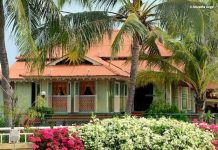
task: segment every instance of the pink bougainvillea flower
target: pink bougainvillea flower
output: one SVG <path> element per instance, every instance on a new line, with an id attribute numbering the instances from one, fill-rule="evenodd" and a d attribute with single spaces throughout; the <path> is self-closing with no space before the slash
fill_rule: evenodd
<path id="1" fill-rule="evenodd" d="M 35 149 L 39 148 L 39 146 L 35 144 L 33 144 L 32 147 L 33 150 L 37 150 Z"/>
<path id="2" fill-rule="evenodd" d="M 196 119 L 194 119 L 193 118 L 192 123 L 198 123 L 200 122 Z"/>
<path id="3" fill-rule="evenodd" d="M 216 124 L 211 124 L 210 126 L 209 124 L 209 129 L 215 132 L 218 131 L 218 126 L 214 125 Z"/>
<path id="4" fill-rule="evenodd" d="M 204 122 L 200 122 L 202 123 L 199 123 L 198 127 L 199 125 L 199 128 L 205 129 L 209 129 L 208 124 Z"/>
<path id="5" fill-rule="evenodd" d="M 69 145 L 69 147 L 73 147 L 75 143 L 71 138 L 70 141 L 69 139 L 67 144 Z"/>
<path id="6" fill-rule="evenodd" d="M 42 145 L 45 146 L 43 149 L 48 150 L 84 150 L 84 144 L 82 140 L 78 137 L 77 137 L 76 133 L 73 133 L 72 136 L 73 137 L 69 136 L 69 133 L 67 128 L 58 128 L 54 129 L 43 129 L 39 130 L 29 137 L 29 140 L 34 143 L 33 149 L 35 150 L 41 147 Z"/>
<path id="7" fill-rule="evenodd" d="M 46 139 L 46 140 L 54 138 L 53 137 L 53 132 L 50 132 L 53 130 L 49 130 L 43 129 L 42 131 L 41 129 L 42 138 Z"/>

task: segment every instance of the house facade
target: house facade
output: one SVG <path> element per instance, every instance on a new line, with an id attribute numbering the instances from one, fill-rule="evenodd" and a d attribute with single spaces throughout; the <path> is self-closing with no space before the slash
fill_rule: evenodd
<path id="1" fill-rule="evenodd" d="M 111 60 L 111 46 L 112 42 L 109 38 L 105 37 L 103 42 L 91 47 L 81 63 L 77 65 L 72 64 L 68 61 L 67 57 L 63 57 L 58 50 L 54 52 L 53 58 L 49 59 L 43 72 L 39 74 L 37 70 L 30 72 L 31 71 L 26 65 L 25 60 L 21 58 L 17 58 L 16 62 L 10 67 L 10 78 L 16 94 L 18 96 L 19 106 L 24 111 L 33 106 L 38 95 L 43 91 L 46 93 L 46 100 L 47 106 L 52 107 L 55 111 L 55 113 L 94 112 L 102 113 L 117 112 L 125 112 L 125 106 L 128 94 L 128 82 L 130 74 L 130 64 L 125 62 L 130 55 L 131 41 L 127 38 L 125 38 L 120 50 L 115 58 Z M 163 85 L 156 85 L 150 84 L 144 87 L 137 87 L 134 102 L 134 111 L 143 111 L 149 108 L 150 104 L 154 101 L 160 99 L 165 100 L 170 104 L 174 104 L 181 110 L 189 112 L 195 112 L 194 93 L 188 84 L 182 82 L 180 83 L 175 83 Z M 165 48 L 158 40 L 156 43 L 161 56 L 166 58 L 171 56 L 170 51 Z M 148 68 L 146 61 L 138 65 L 139 70 Z M 0 91 L 0 102 L 3 106 L 3 100 L 2 91 Z M 114 33 L 111 38 L 112 40 L 117 33 Z M 154 67 L 154 71 L 159 69 Z"/>

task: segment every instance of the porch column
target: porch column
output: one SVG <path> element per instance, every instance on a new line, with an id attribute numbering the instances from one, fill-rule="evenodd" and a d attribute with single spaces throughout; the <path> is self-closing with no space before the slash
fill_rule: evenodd
<path id="1" fill-rule="evenodd" d="M 167 84 L 166 87 L 166 99 L 167 103 L 171 105 L 172 103 L 172 89 L 171 84 Z"/>
<path id="2" fill-rule="evenodd" d="M 120 112 L 120 92 L 121 94 L 120 89 L 120 82 L 115 82 L 115 89 L 114 87 L 115 92 L 114 95 L 115 93 L 114 98 L 114 112 Z"/>
<path id="3" fill-rule="evenodd" d="M 70 97 L 71 105 L 70 103 L 71 111 L 72 112 L 74 112 L 75 111 L 74 106 L 74 97 L 75 93 L 73 92 L 75 91 L 74 88 L 75 90 L 74 85 L 74 81 L 71 81 L 70 84 Z"/>
<path id="4" fill-rule="evenodd" d="M 47 101 L 47 106 L 53 107 L 52 106 L 52 82 L 48 82 L 48 87 L 47 98 L 46 103 Z"/>
<path id="5" fill-rule="evenodd" d="M 109 106 L 108 97 L 109 90 L 108 81 L 106 80 L 99 80 L 97 81 L 96 82 L 96 105 L 97 107 L 96 112 L 109 112 L 109 109 L 108 104 Z"/>
<path id="6" fill-rule="evenodd" d="M 76 90 L 73 91 L 74 95 L 74 112 L 79 112 L 79 82 L 77 81 L 73 83 L 75 84 L 71 85 L 75 87 L 73 88 Z"/>

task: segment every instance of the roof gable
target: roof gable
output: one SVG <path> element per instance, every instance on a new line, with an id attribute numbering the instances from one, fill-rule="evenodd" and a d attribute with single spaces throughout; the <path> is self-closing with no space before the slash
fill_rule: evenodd
<path id="1" fill-rule="evenodd" d="M 63 57 L 53 61 L 46 65 L 50 66 L 65 65 L 74 65 L 71 63 L 70 62 L 67 57 L 68 56 L 65 56 Z M 90 65 L 102 65 L 100 63 L 86 56 L 85 56 L 81 62 L 80 65 L 85 65 L 83 64 Z"/>

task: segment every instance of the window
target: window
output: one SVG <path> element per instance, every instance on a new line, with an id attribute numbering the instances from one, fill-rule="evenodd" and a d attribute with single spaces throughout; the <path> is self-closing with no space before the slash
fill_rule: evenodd
<path id="1" fill-rule="evenodd" d="M 52 85 L 52 91 L 53 95 L 67 95 L 68 90 L 66 89 L 68 89 L 68 85 L 67 82 L 53 82 Z"/>
<path id="2" fill-rule="evenodd" d="M 80 95 L 95 95 L 95 82 L 93 81 L 81 81 L 80 84 L 79 91 Z"/>
<path id="3" fill-rule="evenodd" d="M 120 94 L 120 84 L 121 83 L 117 82 L 115 84 L 115 96 L 119 96 Z"/>
<path id="4" fill-rule="evenodd" d="M 127 84 L 124 84 L 124 96 L 127 96 L 128 90 Z"/>

